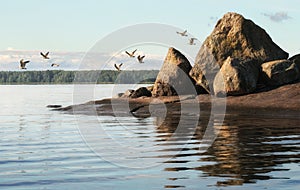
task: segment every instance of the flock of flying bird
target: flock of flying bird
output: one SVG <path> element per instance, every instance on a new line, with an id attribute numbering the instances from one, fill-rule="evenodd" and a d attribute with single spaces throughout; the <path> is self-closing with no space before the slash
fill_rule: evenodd
<path id="1" fill-rule="evenodd" d="M 136 56 L 134 55 L 137 50 L 136 48 L 135 50 L 131 52 L 125 51 L 125 52 L 130 58 L 134 58 Z M 196 45 L 196 43 L 194 41 L 198 39 L 193 37 L 191 38 L 189 38 L 189 45 Z M 143 60 L 145 57 L 145 55 L 141 56 L 142 55 L 138 55 L 137 58 L 138 62 L 140 63 L 144 63 Z M 187 34 L 187 30 L 186 30 L 182 32 L 180 32 L 176 31 L 176 33 L 184 37 L 185 37 L 189 36 Z M 114 67 L 119 71 L 121 71 L 121 65 L 122 67 L 123 63 L 118 64 L 120 65 L 114 64 Z"/>
<path id="2" fill-rule="evenodd" d="M 193 38 L 189 38 L 189 45 L 195 45 L 197 44 L 193 42 L 196 40 L 199 40 L 197 38 L 191 37 Z M 178 30 L 176 33 L 182 36 L 187 37 L 188 35 L 187 34 L 187 30 L 186 30 L 182 32 L 178 32 Z"/>
<path id="3" fill-rule="evenodd" d="M 27 69 L 26 66 L 26 64 L 30 62 L 29 60 L 24 61 L 24 59 L 21 59 L 20 62 L 20 68 L 23 69 Z M 135 50 L 131 52 L 125 51 L 126 54 L 131 58 L 135 58 L 135 53 L 137 50 L 136 48 Z M 139 63 L 144 63 L 144 61 L 145 55 L 139 55 L 138 54 L 137 59 Z M 45 59 L 50 59 L 49 56 L 49 52 L 46 53 L 40 52 L 40 55 Z M 193 37 L 191 38 L 189 38 L 189 45 L 197 45 L 193 42 L 198 39 Z M 182 32 L 180 32 L 176 31 L 176 33 L 184 37 L 187 37 L 187 30 L 186 30 Z M 118 64 L 120 65 L 114 64 L 114 67 L 119 71 L 121 71 L 121 65 L 122 67 L 123 63 Z M 59 67 L 59 64 L 53 63 L 52 62 L 51 67 Z"/>
<path id="4" fill-rule="evenodd" d="M 134 55 L 137 50 L 136 48 L 135 50 L 131 52 L 125 51 L 126 54 L 131 58 L 135 58 L 135 55 Z M 138 62 L 140 63 L 144 63 L 144 61 L 143 61 L 145 57 L 145 55 L 141 56 L 142 55 L 138 55 L 137 58 Z M 121 65 L 122 67 L 123 63 L 118 64 L 120 65 L 114 64 L 114 67 L 119 71 L 121 71 Z"/>
<path id="5" fill-rule="evenodd" d="M 26 66 L 26 64 L 30 62 L 29 60 L 25 61 L 23 60 L 25 59 L 21 59 L 20 62 L 20 69 L 27 69 Z M 40 55 L 45 59 L 50 59 L 49 56 L 49 52 L 45 53 L 45 54 L 42 52 L 40 52 Z M 51 67 L 59 67 L 59 64 L 53 63 L 52 62 Z"/>

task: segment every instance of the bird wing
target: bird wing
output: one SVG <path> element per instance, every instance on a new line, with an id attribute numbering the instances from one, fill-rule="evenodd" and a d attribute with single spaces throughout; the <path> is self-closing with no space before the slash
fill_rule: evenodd
<path id="1" fill-rule="evenodd" d="M 134 54 L 137 50 L 136 48 L 132 53 L 133 56 Z"/>
<path id="2" fill-rule="evenodd" d="M 124 52 L 128 55 L 131 56 L 131 54 L 127 51 Z"/>
<path id="3" fill-rule="evenodd" d="M 118 71 L 119 69 L 119 68 L 115 63 L 114 66 Z"/>
<path id="4" fill-rule="evenodd" d="M 137 58 L 140 63 L 143 63 L 143 59 L 145 56 L 146 55 L 142 56 L 139 55 Z"/>
<path id="5" fill-rule="evenodd" d="M 49 52 L 48 52 L 44 55 L 47 56 L 49 55 Z"/>
<path id="6" fill-rule="evenodd" d="M 187 31 L 186 29 L 183 33 L 182 31 L 182 34 L 186 34 L 187 32 Z"/>
<path id="7" fill-rule="evenodd" d="M 21 59 L 20 62 L 20 68 L 25 69 L 27 68 L 25 68 L 26 64 L 30 62 L 28 59 L 28 61 L 24 61 L 24 59 Z"/>
<path id="8" fill-rule="evenodd" d="M 40 55 L 44 57 L 46 56 L 42 53 L 44 52 L 40 52 Z"/>
<path id="9" fill-rule="evenodd" d="M 123 64 L 122 62 L 120 65 L 119 63 L 119 69 Z"/>

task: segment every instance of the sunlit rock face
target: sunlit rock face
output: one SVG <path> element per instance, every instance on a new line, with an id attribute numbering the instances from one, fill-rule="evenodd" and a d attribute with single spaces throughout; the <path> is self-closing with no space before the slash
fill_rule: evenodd
<path id="1" fill-rule="evenodd" d="M 210 86 L 213 82 L 215 76 L 222 66 L 224 62 L 229 56 L 234 59 L 245 60 L 253 60 L 260 66 L 262 63 L 274 60 L 284 59 L 288 59 L 288 53 L 284 51 L 277 45 L 273 41 L 266 31 L 249 19 L 245 19 L 242 15 L 235 13 L 227 13 L 217 23 L 213 31 L 206 39 L 197 55 L 194 67 L 190 70 L 190 76 L 195 80 L 197 84 L 202 86 L 209 92 L 213 92 L 212 85 Z"/>
<path id="2" fill-rule="evenodd" d="M 155 96 L 171 96 L 187 94 L 195 94 L 195 89 L 193 80 L 189 77 L 189 73 L 192 67 L 189 62 L 187 58 L 180 52 L 174 48 L 170 47 L 168 52 L 163 65 L 157 77 L 153 88 L 152 95 Z"/>
<path id="3" fill-rule="evenodd" d="M 257 63 L 252 60 L 248 61 L 244 61 L 237 59 L 233 59 L 229 57 L 228 57 L 223 64 L 222 68 L 220 70 L 217 74 L 215 78 L 213 86 L 214 86 L 214 94 L 223 96 L 230 95 L 240 95 L 247 94 L 253 92 L 256 88 L 257 83 L 259 74 L 259 69 L 255 66 L 256 64 Z"/>

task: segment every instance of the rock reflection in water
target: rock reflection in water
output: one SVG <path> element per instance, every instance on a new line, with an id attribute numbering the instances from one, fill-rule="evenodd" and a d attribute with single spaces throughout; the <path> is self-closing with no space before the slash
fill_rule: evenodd
<path id="1" fill-rule="evenodd" d="M 297 118 L 287 118 L 260 116 L 255 116 L 227 115 L 222 125 L 215 124 L 214 130 L 218 132 L 218 136 L 210 147 L 204 153 L 200 151 L 200 146 L 210 116 L 200 118 L 198 126 L 189 125 L 193 122 L 194 117 L 184 117 L 185 120 L 180 122 L 185 123 L 186 127 L 178 132 L 177 128 L 180 118 L 178 115 L 173 115 L 166 118 L 157 118 L 157 138 L 158 144 L 164 147 L 159 151 L 164 152 L 163 156 L 170 158 L 166 163 L 165 171 L 172 171 L 177 173 L 178 178 L 184 177 L 184 172 L 190 170 L 199 171 L 200 178 L 209 176 L 218 177 L 215 185 L 221 186 L 226 185 L 241 185 L 244 183 L 254 183 L 258 180 L 265 180 L 278 178 L 282 179 L 286 178 L 274 171 L 288 171 L 288 168 L 283 169 L 282 164 L 291 163 L 299 163 L 300 159 L 300 131 L 299 124 L 300 120 Z M 176 138 L 173 137 L 176 131 Z M 194 158 L 197 157 L 196 164 Z"/>

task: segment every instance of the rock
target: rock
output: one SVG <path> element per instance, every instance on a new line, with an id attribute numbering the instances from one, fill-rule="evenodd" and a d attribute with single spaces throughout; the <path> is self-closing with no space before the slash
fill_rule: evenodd
<path id="1" fill-rule="evenodd" d="M 134 91 L 135 90 L 129 89 L 128 90 L 124 92 L 124 94 L 120 97 L 125 98 L 129 98 L 132 94 Z"/>
<path id="2" fill-rule="evenodd" d="M 139 88 L 133 92 L 130 96 L 130 98 L 136 98 L 144 96 L 149 97 L 153 96 L 152 95 L 151 91 L 149 91 L 146 87 L 142 87 L 140 88 Z"/>
<path id="3" fill-rule="evenodd" d="M 204 87 L 208 92 L 212 87 L 213 81 L 216 74 L 221 68 L 223 63 L 229 55 L 232 58 L 236 58 L 240 60 L 256 60 L 259 68 L 260 64 L 269 61 L 281 59 L 287 59 L 288 54 L 272 41 L 271 37 L 267 34 L 265 30 L 260 27 L 250 20 L 246 19 L 241 15 L 236 13 L 227 13 L 219 20 L 212 33 L 207 37 L 199 51 L 196 58 L 194 67 L 190 70 L 190 75 L 196 82 L 198 84 Z"/>
<path id="4" fill-rule="evenodd" d="M 114 98 L 120 98 L 125 94 L 123 93 L 118 93 L 114 96 L 112 97 Z"/>
<path id="5" fill-rule="evenodd" d="M 300 70 L 300 54 L 296 54 L 298 55 L 295 55 L 290 58 L 289 59 L 289 60 L 294 62 L 298 68 L 299 72 Z"/>
<path id="6" fill-rule="evenodd" d="M 63 106 L 61 105 L 47 105 L 47 108 L 61 108 Z"/>
<path id="7" fill-rule="evenodd" d="M 219 96 L 232 95 L 240 95 L 247 94 L 254 91 L 256 88 L 257 81 L 258 79 L 259 71 L 256 66 L 256 63 L 252 60 L 248 60 L 242 61 L 238 59 L 235 59 L 228 57 L 223 64 L 222 68 L 220 70 L 217 74 L 214 81 L 213 86 L 214 84 L 214 91 L 215 95 Z"/>
<path id="8" fill-rule="evenodd" d="M 163 96 L 173 96 L 177 95 L 177 93 L 175 89 L 170 85 L 168 84 L 170 83 L 162 83 L 161 81 L 157 81 L 156 83 L 155 81 L 155 87 L 152 92 L 152 94 L 154 97 Z"/>
<path id="9" fill-rule="evenodd" d="M 155 96 L 173 96 L 178 95 L 195 94 L 196 92 L 194 82 L 190 77 L 188 73 L 192 68 L 187 58 L 174 48 L 170 47 L 168 52 L 163 65 L 157 77 L 153 88 L 152 95 Z"/>
<path id="10" fill-rule="evenodd" d="M 146 86 L 147 90 L 148 90 L 152 92 L 154 87 L 154 85 L 152 85 L 147 87 Z"/>
<path id="11" fill-rule="evenodd" d="M 270 85 L 277 86 L 289 83 L 299 79 L 299 70 L 295 63 L 293 61 L 287 60 L 278 60 L 274 61 L 268 62 L 262 64 L 262 79 L 264 80 L 266 84 Z"/>
<path id="12" fill-rule="evenodd" d="M 144 119 L 146 114 L 148 114 L 150 118 L 149 111 L 150 111 L 149 107 L 154 106 L 154 102 L 159 102 L 158 106 L 163 104 L 166 105 L 167 113 L 169 116 L 173 116 L 177 112 L 181 118 L 182 107 L 189 108 L 191 114 L 199 111 L 199 106 L 194 112 L 195 105 L 200 106 L 203 116 L 201 113 L 201 118 L 211 112 L 212 101 L 216 101 L 216 99 L 211 98 L 211 95 L 205 95 L 199 95 L 194 100 L 193 96 L 187 96 L 184 98 L 172 96 L 173 97 L 160 97 L 156 98 L 152 97 L 132 99 L 105 99 L 92 101 L 82 104 L 72 105 L 65 107 L 54 109 L 56 111 L 62 111 L 63 113 L 74 114 L 78 114 L 102 116 L 118 116 L 122 115 L 129 117 L 142 115 Z M 300 108 L 300 82 L 292 84 L 288 84 L 271 90 L 241 96 L 230 96 L 226 98 L 226 115 L 231 116 L 242 113 L 243 114 L 253 114 L 252 116 L 260 115 L 265 117 L 267 115 L 271 116 L 287 117 L 291 119 L 296 118 L 300 118 L 299 112 Z M 219 97 L 217 101 L 223 100 Z M 131 114 L 135 111 L 135 115 Z M 180 100 L 184 99 L 184 101 Z M 219 103 L 215 102 L 219 105 Z"/>

